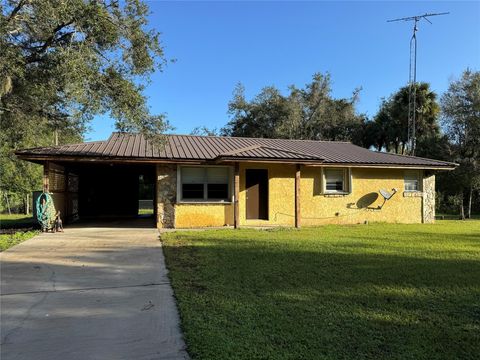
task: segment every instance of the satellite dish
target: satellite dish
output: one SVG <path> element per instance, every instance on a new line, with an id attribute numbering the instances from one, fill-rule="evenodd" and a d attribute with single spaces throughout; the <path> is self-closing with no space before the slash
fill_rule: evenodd
<path id="1" fill-rule="evenodd" d="M 384 189 L 380 189 L 379 192 L 382 196 L 383 196 L 384 200 L 383 204 L 380 207 L 379 205 L 379 209 L 381 209 L 387 200 L 391 199 L 393 196 L 397 191 L 397 189 L 395 188 L 393 188 L 391 193 L 388 191 Z"/>
<path id="2" fill-rule="evenodd" d="M 380 189 L 379 192 L 385 199 L 385 200 L 389 200 L 393 195 L 395 193 L 390 193 L 386 190 L 384 189 Z"/>

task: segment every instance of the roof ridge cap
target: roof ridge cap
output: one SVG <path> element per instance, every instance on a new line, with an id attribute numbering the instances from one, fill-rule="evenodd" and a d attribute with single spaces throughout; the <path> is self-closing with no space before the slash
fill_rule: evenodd
<path id="1" fill-rule="evenodd" d="M 356 145 L 350 141 L 330 140 L 299 139 L 276 138 L 258 137 L 235 136 L 225 135 L 206 135 L 184 134 L 177 134 L 171 133 L 169 134 L 162 134 L 165 136 L 197 137 L 204 138 L 225 138 L 240 139 L 263 140 L 277 140 L 284 141 L 307 142 L 313 142 L 334 143 L 340 143 Z M 113 131 L 110 137 L 114 134 L 131 135 L 144 135 L 139 132 L 131 132 Z"/>
<path id="2" fill-rule="evenodd" d="M 262 138 L 256 137 L 234 136 L 212 135 L 205 135 L 183 134 L 163 134 L 166 136 L 174 136 L 189 137 L 212 138 L 224 138 L 239 139 L 262 140 L 277 140 L 284 141 L 307 142 L 312 142 L 335 143 L 341 143 L 352 144 L 351 141 L 326 140 L 301 139 L 296 139 L 274 138 Z"/>

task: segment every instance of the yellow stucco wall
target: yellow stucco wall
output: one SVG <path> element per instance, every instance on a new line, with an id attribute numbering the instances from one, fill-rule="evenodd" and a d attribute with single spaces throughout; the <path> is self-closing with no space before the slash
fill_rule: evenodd
<path id="1" fill-rule="evenodd" d="M 255 226 L 274 226 L 278 225 L 289 226 L 294 226 L 294 186 L 295 166 L 291 165 L 265 164 L 245 163 L 240 165 L 240 192 L 239 196 L 240 212 L 240 225 Z M 190 228 L 207 226 L 214 227 L 228 225 L 233 225 L 233 204 L 211 204 L 205 203 L 195 204 L 177 203 L 175 206 L 175 227 L 180 228 Z M 269 177 L 269 220 L 246 220 L 245 199 L 245 169 L 251 169 L 267 169 Z"/>
<path id="2" fill-rule="evenodd" d="M 178 228 L 212 227 L 218 227 L 227 225 L 233 225 L 233 204 L 188 204 L 184 203 L 175 205 L 175 227 Z"/>
<path id="3" fill-rule="evenodd" d="M 282 164 L 266 164 L 244 163 L 240 165 L 240 185 L 239 204 L 240 212 L 239 217 L 240 225 L 257 226 L 268 226 L 273 225 L 294 226 L 295 221 L 294 216 L 295 201 L 294 197 L 295 191 L 295 166 Z M 268 169 L 269 185 L 268 208 L 268 220 L 256 220 L 246 219 L 246 210 L 245 169 Z"/>
<path id="4" fill-rule="evenodd" d="M 352 193 L 345 195 L 326 195 L 321 193 L 321 186 L 322 176 L 320 167 L 301 166 L 301 189 L 300 193 L 301 219 L 301 226 L 307 226 L 329 224 L 347 224 L 362 223 L 366 221 L 377 222 L 422 223 L 422 198 L 418 196 L 404 196 L 404 169 L 352 168 Z M 240 167 L 240 185 L 239 208 L 240 225 L 253 226 L 295 226 L 295 201 L 294 197 L 295 187 L 295 165 L 278 164 L 242 163 Z M 175 227 L 180 228 L 233 225 L 233 204 L 188 204 L 176 203 L 175 208 Z M 267 169 L 269 176 L 269 199 L 268 220 L 246 220 L 245 169 Z M 378 193 L 379 189 L 390 190 L 397 187 L 398 191 L 381 209 L 376 208 L 383 202 L 383 197 Z"/>
<path id="5" fill-rule="evenodd" d="M 321 169 L 316 167 L 303 167 L 301 183 L 301 222 L 302 226 L 328 224 L 345 224 L 360 223 L 365 221 L 378 222 L 422 223 L 422 198 L 418 196 L 405 197 L 403 192 L 404 188 L 404 170 L 396 169 L 352 168 L 352 192 L 347 195 L 327 195 L 321 194 Z M 380 209 L 377 208 L 383 203 L 383 198 L 378 191 L 383 188 L 390 192 L 392 188 L 397 188 L 398 192 Z"/>

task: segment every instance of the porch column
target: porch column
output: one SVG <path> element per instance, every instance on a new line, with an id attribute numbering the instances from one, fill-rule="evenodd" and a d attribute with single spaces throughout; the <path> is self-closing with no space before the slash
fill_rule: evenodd
<path id="1" fill-rule="evenodd" d="M 154 171 L 154 198 L 153 202 L 154 212 L 154 217 L 157 228 L 158 226 L 159 220 L 159 216 L 158 211 L 159 201 L 158 196 L 159 198 L 159 191 L 158 193 L 159 188 L 158 186 L 159 174 L 158 165 L 156 164 L 155 163 L 153 173 Z"/>
<path id="2" fill-rule="evenodd" d="M 300 201 L 300 190 L 301 170 L 301 165 L 297 164 L 296 168 L 295 181 L 295 227 L 298 228 L 301 226 L 301 222 Z"/>
<path id="3" fill-rule="evenodd" d="M 235 229 L 239 228 L 239 187 L 240 183 L 239 178 L 239 163 L 237 162 L 235 163 L 234 180 L 234 227 Z"/>
<path id="4" fill-rule="evenodd" d="M 49 161 L 45 161 L 43 167 L 43 192 L 48 193 L 49 191 L 49 169 L 50 165 Z"/>

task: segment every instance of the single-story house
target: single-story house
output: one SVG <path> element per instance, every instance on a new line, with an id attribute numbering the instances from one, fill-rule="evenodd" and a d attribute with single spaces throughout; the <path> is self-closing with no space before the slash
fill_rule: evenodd
<path id="1" fill-rule="evenodd" d="M 66 220 L 85 217 L 137 215 L 138 211 L 138 196 L 139 177 L 151 180 L 154 193 L 153 199 L 157 226 L 161 228 L 179 228 L 221 226 L 307 226 L 331 223 L 350 224 L 368 222 L 431 223 L 435 219 L 435 172 L 445 170 L 453 170 L 457 164 L 436 160 L 373 151 L 345 142 L 252 138 L 183 135 L 167 135 L 161 145 L 154 146 L 140 134 L 113 133 L 108 140 L 20 150 L 15 153 L 19 158 L 44 165 L 44 190 L 53 193 L 56 206 L 63 211 Z"/>

